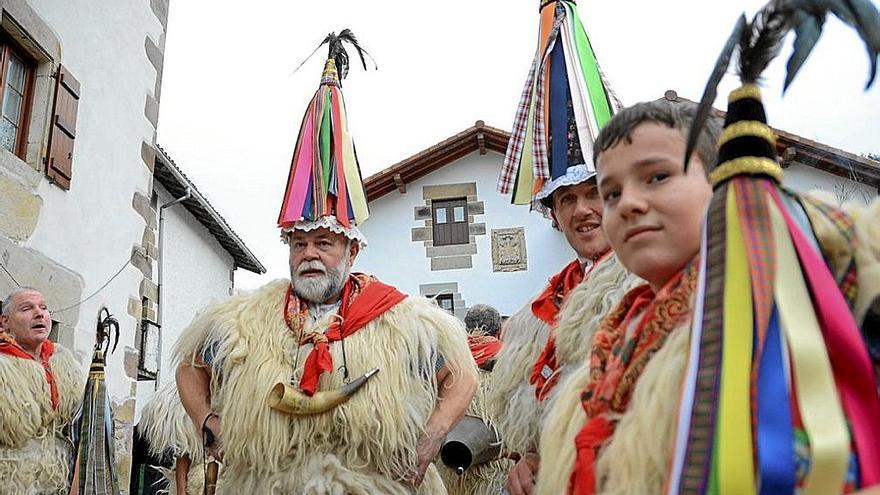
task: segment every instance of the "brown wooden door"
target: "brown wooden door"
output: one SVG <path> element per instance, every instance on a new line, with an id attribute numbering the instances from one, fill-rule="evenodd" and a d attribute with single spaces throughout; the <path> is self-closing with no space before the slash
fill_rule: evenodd
<path id="1" fill-rule="evenodd" d="M 443 200 L 436 200 L 432 203 L 433 223 L 433 240 L 434 246 L 439 246 L 461 244 L 467 244 L 469 240 L 468 226 L 467 205 L 466 199 L 460 198 L 459 199 Z"/>

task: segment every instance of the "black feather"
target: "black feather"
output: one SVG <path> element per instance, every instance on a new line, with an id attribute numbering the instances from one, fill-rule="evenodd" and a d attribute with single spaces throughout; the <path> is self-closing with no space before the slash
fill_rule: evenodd
<path id="1" fill-rule="evenodd" d="M 294 71 L 295 72 L 324 44 L 328 44 L 328 59 L 332 58 L 335 62 L 340 81 L 346 78 L 349 70 L 349 57 L 346 49 L 343 43 L 349 43 L 356 49 L 365 71 L 367 68 L 364 55 L 367 55 L 373 62 L 376 69 L 379 69 L 373 58 L 360 44 L 351 30 L 346 28 L 337 35 L 332 32 L 327 35 L 315 49 Z"/>
<path id="2" fill-rule="evenodd" d="M 749 27 L 744 15 L 741 15 L 732 33 L 728 38 L 722 51 L 717 60 L 703 94 L 688 136 L 684 166 L 686 172 L 690 157 L 695 148 L 701 131 L 712 109 L 713 104 L 717 96 L 717 86 L 727 71 L 733 54 L 744 33 Z"/>
<path id="3" fill-rule="evenodd" d="M 346 28 L 337 35 L 331 33 L 329 42 L 329 51 L 328 58 L 333 58 L 336 64 L 340 79 L 346 79 L 349 69 L 349 57 L 346 49 L 344 43 L 351 44 L 356 50 L 365 70 L 367 69 L 366 63 L 364 55 L 370 56 L 371 60 L 373 59 L 360 44 L 353 32 Z"/>
<path id="4" fill-rule="evenodd" d="M 828 12 L 833 14 L 846 24 L 856 30 L 865 45 L 871 66 L 866 89 L 872 85 L 876 75 L 878 55 L 880 55 L 880 13 L 870 0 L 785 0 L 785 8 L 789 11 L 803 11 L 817 18 L 824 19 Z"/>
<path id="5" fill-rule="evenodd" d="M 788 88 L 819 39 L 826 16 L 830 12 L 855 29 L 866 46 L 871 64 L 866 90 L 872 85 L 876 76 L 878 56 L 880 56 L 880 13 L 870 0 L 772 0 L 754 16 L 750 24 L 742 15 L 717 61 L 702 98 L 688 136 L 685 160 L 685 169 L 717 95 L 717 86 L 726 71 L 733 53 L 738 50 L 738 71 L 742 83 L 756 83 L 769 64 L 778 54 L 787 33 L 793 29 L 796 34 L 793 53 L 788 61 L 784 89 Z"/>
<path id="6" fill-rule="evenodd" d="M 787 63 L 786 76 L 783 88 L 783 94 L 787 90 L 796 75 L 817 42 L 821 34 L 824 21 L 824 17 L 818 17 L 801 10 L 793 12 L 792 19 L 796 35 L 793 52 Z"/>
<path id="7" fill-rule="evenodd" d="M 739 48 L 739 75 L 743 83 L 754 83 L 759 79 L 760 75 L 774 58 L 778 55 L 785 37 L 790 28 L 790 13 L 783 8 L 783 2 L 774 0 L 769 3 L 756 14 L 745 33 Z"/>
<path id="8" fill-rule="evenodd" d="M 869 74 L 869 78 L 866 84 L 866 89 L 870 88 L 874 81 L 876 76 L 878 55 L 880 52 L 880 13 L 873 4 L 865 0 L 844 0 L 855 19 L 854 26 L 865 43 L 868 54 L 871 67 Z"/>

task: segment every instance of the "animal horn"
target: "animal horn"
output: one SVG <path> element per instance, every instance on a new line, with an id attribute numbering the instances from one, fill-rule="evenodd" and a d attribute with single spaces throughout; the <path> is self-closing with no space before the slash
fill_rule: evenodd
<path id="1" fill-rule="evenodd" d="M 268 402 L 270 407 L 281 412 L 293 415 L 306 415 L 322 413 L 344 403 L 352 396 L 372 377 L 379 372 L 379 368 L 374 368 L 360 377 L 337 389 L 318 392 L 310 397 L 291 385 L 284 383 L 275 384 L 269 394 Z"/>

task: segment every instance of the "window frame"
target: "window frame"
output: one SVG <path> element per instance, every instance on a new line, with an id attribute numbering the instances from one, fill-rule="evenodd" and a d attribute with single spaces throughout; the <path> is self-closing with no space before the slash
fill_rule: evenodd
<path id="1" fill-rule="evenodd" d="M 25 72 L 22 99 L 22 107 L 20 111 L 15 145 L 12 153 L 21 159 L 26 161 L 28 135 L 30 130 L 30 120 L 33 104 L 33 99 L 35 76 L 38 63 L 29 53 L 5 33 L 0 32 L 0 87 L 2 91 L 0 95 L 0 111 L 1 113 L 5 100 L 10 52 L 23 62 Z"/>
<path id="2" fill-rule="evenodd" d="M 137 377 L 137 381 L 151 381 L 156 380 L 162 366 L 161 359 L 161 354 L 157 352 L 158 360 L 155 371 L 149 370 L 146 361 L 147 354 L 148 336 L 151 332 L 150 328 L 154 329 L 157 346 L 161 345 L 161 327 L 158 323 L 147 318 L 143 317 L 139 326 L 137 338 L 137 349 L 139 354 L 138 358 Z"/>
<path id="3" fill-rule="evenodd" d="M 449 198 L 433 200 L 431 204 L 432 237 L 434 247 L 461 245 L 469 243 L 469 223 L 467 199 L 463 197 L 457 198 Z M 455 212 L 456 208 L 462 208 L 462 220 L 458 221 L 455 220 Z M 438 213 L 443 211 L 444 221 L 437 223 Z M 444 239 L 440 232 L 442 230 L 448 232 L 448 240 Z"/>
<path id="4" fill-rule="evenodd" d="M 455 300 L 453 294 L 449 293 L 442 293 L 431 296 L 436 302 L 439 307 L 453 315 L 455 314 Z M 450 307 L 448 308 L 444 307 L 441 301 L 449 301 Z"/>

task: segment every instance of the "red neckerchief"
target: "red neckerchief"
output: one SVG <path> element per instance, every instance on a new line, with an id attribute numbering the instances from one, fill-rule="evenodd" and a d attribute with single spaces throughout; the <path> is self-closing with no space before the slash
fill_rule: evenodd
<path id="1" fill-rule="evenodd" d="M 54 343 L 48 339 L 42 342 L 39 359 L 36 358 L 22 348 L 10 338 L 4 336 L 0 341 L 0 353 L 24 359 L 37 361 L 45 370 L 45 377 L 50 389 L 50 397 L 53 410 L 57 409 L 60 402 L 57 384 L 49 363 L 50 358 L 53 356 L 55 349 Z"/>
<path id="2" fill-rule="evenodd" d="M 549 283 L 542 293 L 532 302 L 531 308 L 532 312 L 535 316 L 549 325 L 554 325 L 560 309 L 566 297 L 584 278 L 583 266 L 578 258 L 570 263 L 560 272 L 550 278 Z"/>
<path id="3" fill-rule="evenodd" d="M 300 384 L 300 389 L 309 396 L 313 395 L 317 389 L 319 379 L 322 374 L 333 370 L 333 361 L 328 344 L 351 336 L 370 322 L 403 300 L 406 296 L 395 288 L 380 282 L 374 277 L 360 273 L 352 273 L 346 283 L 342 292 L 342 299 L 338 312 L 339 318 L 334 319 L 325 333 L 313 332 L 302 336 L 300 344 L 311 343 L 314 347 L 306 359 Z M 290 331 L 298 338 L 308 312 L 308 305 L 295 295 L 291 284 L 287 289 L 284 318 Z M 294 317 L 298 326 L 295 330 Z"/>
<path id="4" fill-rule="evenodd" d="M 496 337 L 488 335 L 468 335 L 468 344 L 472 355 L 478 367 L 482 367 L 487 361 L 495 357 L 502 347 L 502 342 Z"/>
<path id="5" fill-rule="evenodd" d="M 554 313 L 547 341 L 543 350 L 534 363 L 530 382 L 535 388 L 535 394 L 538 401 L 543 401 L 550 393 L 558 380 L 555 339 L 555 320 L 557 315 Z M 571 277 L 569 283 L 574 282 L 573 286 L 564 288 L 559 304 L 560 308 L 572 289 L 588 277 L 598 264 L 608 257 L 611 252 L 610 247 L 598 256 L 585 274 L 579 260 L 574 260 L 581 267 L 579 280 L 576 276 L 564 275 L 566 271 L 572 270 L 576 272 L 570 263 L 562 272 L 551 279 L 551 285 L 560 278 Z M 535 308 L 536 301 L 532 304 L 533 312 L 537 316 Z M 547 288 L 538 299 L 549 293 Z M 556 310 L 558 315 L 559 308 Z"/>
<path id="6" fill-rule="evenodd" d="M 638 380 L 650 359 L 665 343 L 669 334 L 690 316 L 692 299 L 699 271 L 698 262 L 694 260 L 666 284 L 656 296 L 647 284 L 630 290 L 618 305 L 602 322 L 593 339 L 590 359 L 590 381 L 582 395 L 582 403 L 588 419 L 575 438 L 576 457 L 568 492 L 574 495 L 594 495 L 596 486 L 595 463 L 599 450 L 613 436 L 616 424 L 609 413 L 621 414 L 626 411 Z M 632 326 L 634 318 L 638 318 L 631 336 L 626 331 Z"/>

